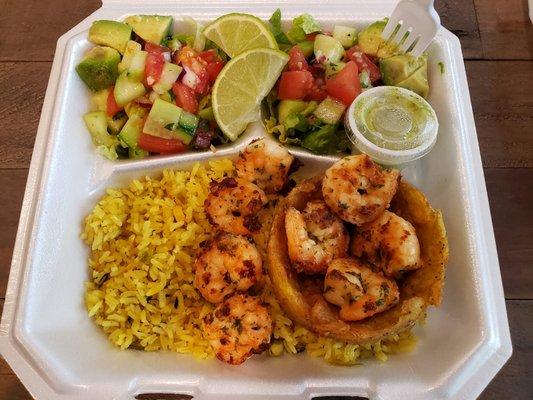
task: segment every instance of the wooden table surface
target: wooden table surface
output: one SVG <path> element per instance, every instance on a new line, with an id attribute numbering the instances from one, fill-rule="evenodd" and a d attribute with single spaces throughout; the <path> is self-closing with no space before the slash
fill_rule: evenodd
<path id="1" fill-rule="evenodd" d="M 436 5 L 444 26 L 456 34 L 461 40 L 476 123 L 502 273 L 514 351 L 511 359 L 482 394 L 481 399 L 533 400 L 533 91 L 533 27 L 528 17 L 527 0 L 437 0 Z M 70 1 L 66 0 L 41 1 L 37 0 L 0 0 L 0 114 L 0 188 L 0 246 L 0 310 L 3 305 L 19 214 L 36 132 L 57 38 L 100 6 L 97 0 Z M 0 399 L 22 400 L 32 398 L 5 362 L 0 357 Z"/>

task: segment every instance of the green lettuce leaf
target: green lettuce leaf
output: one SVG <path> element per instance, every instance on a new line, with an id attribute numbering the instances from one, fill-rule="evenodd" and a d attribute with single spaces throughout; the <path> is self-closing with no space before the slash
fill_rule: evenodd
<path id="1" fill-rule="evenodd" d="M 281 22 L 281 12 L 279 7 L 272 15 L 269 21 L 271 25 L 271 31 L 275 38 L 278 44 L 291 44 L 291 43 L 286 34 L 282 31 Z"/>

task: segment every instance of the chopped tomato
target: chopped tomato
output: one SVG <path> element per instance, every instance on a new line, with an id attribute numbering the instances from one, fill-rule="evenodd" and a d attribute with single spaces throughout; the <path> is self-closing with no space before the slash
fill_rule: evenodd
<path id="1" fill-rule="evenodd" d="M 170 49 L 150 42 L 145 42 L 144 49 L 149 53 L 157 53 L 161 54 L 166 52 L 170 52 Z"/>
<path id="2" fill-rule="evenodd" d="M 217 53 L 214 49 L 211 49 L 200 52 L 198 55 L 199 58 L 203 60 L 207 63 L 211 63 L 216 61 L 220 59 Z"/>
<path id="3" fill-rule="evenodd" d="M 107 98 L 107 104 L 106 111 L 109 116 L 114 116 L 115 114 L 123 109 L 123 107 L 120 107 L 116 102 L 114 95 L 114 87 L 111 87 L 109 94 Z"/>
<path id="4" fill-rule="evenodd" d="M 288 54 L 289 56 L 288 67 L 290 71 L 297 71 L 308 70 L 308 64 L 304 55 L 302 51 L 299 46 L 295 45 L 290 50 Z"/>
<path id="5" fill-rule="evenodd" d="M 357 64 L 353 61 L 349 61 L 343 69 L 335 75 L 326 80 L 326 90 L 329 95 L 341 101 L 346 105 L 350 105 L 353 101 L 362 91 L 359 79 Z"/>
<path id="6" fill-rule="evenodd" d="M 210 83 L 213 84 L 218 76 L 220 72 L 223 68 L 225 63 L 221 60 L 219 60 L 214 62 L 210 63 L 206 66 L 206 70 Z"/>
<path id="7" fill-rule="evenodd" d="M 205 67 L 206 72 L 210 83 L 213 84 L 215 81 L 218 75 L 224 66 L 223 60 L 219 57 L 217 53 L 214 49 L 212 49 L 202 52 L 197 56 L 208 64 Z"/>
<path id="8" fill-rule="evenodd" d="M 180 50 L 174 53 L 173 60 L 176 64 L 179 64 L 190 65 L 193 59 L 197 58 L 198 54 L 194 49 L 188 46 L 183 46 Z"/>
<path id="9" fill-rule="evenodd" d="M 166 139 L 154 136 L 148 134 L 142 133 L 139 138 L 138 143 L 139 147 L 146 151 L 154 153 L 165 154 L 170 154 L 183 152 L 187 147 L 183 142 L 177 139 Z"/>
<path id="10" fill-rule="evenodd" d="M 307 34 L 306 36 L 306 40 L 313 41 L 315 41 L 316 37 L 319 33 L 320 32 L 314 32 L 316 33 Z"/>
<path id="11" fill-rule="evenodd" d="M 318 77 L 314 80 L 313 84 L 306 97 L 307 100 L 311 100 L 320 101 L 324 100 L 327 96 L 327 93 L 324 78 L 320 77 Z"/>
<path id="12" fill-rule="evenodd" d="M 379 67 L 370 60 L 366 54 L 362 52 L 360 48 L 356 45 L 349 49 L 346 53 L 346 60 L 354 61 L 357 65 L 359 71 L 367 70 L 371 81 L 373 83 L 381 79 L 381 75 Z"/>
<path id="13" fill-rule="evenodd" d="M 146 59 L 145 72 L 145 80 L 146 86 L 150 87 L 160 79 L 165 61 L 163 56 L 161 53 L 149 52 Z"/>
<path id="14" fill-rule="evenodd" d="M 174 62 L 179 63 L 183 66 L 186 72 L 182 80 L 183 84 L 194 90 L 196 93 L 205 94 L 209 92 L 209 77 L 206 68 L 208 64 L 205 60 L 201 58 L 195 50 L 185 45 L 174 57 Z"/>
<path id="15" fill-rule="evenodd" d="M 178 106 L 182 108 L 186 111 L 191 113 L 196 114 L 198 110 L 198 102 L 196 98 L 195 94 L 192 89 L 183 84 L 177 81 L 172 87 L 172 91 L 176 97 L 175 101 Z"/>
<path id="16" fill-rule="evenodd" d="M 282 73 L 279 86 L 278 99 L 286 99 L 299 100 L 304 99 L 313 85 L 313 75 L 308 71 L 288 71 Z"/>

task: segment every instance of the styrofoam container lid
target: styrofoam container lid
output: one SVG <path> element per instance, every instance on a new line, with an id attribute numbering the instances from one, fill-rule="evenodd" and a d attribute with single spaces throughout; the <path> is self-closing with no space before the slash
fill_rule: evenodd
<path id="1" fill-rule="evenodd" d="M 350 140 L 359 151 L 367 154 L 377 162 L 387 165 L 401 165 L 418 159 L 426 155 L 433 147 L 437 141 L 438 125 L 437 115 L 431 105 L 423 98 L 414 92 L 400 87 L 381 86 L 366 90 L 355 99 L 346 112 L 345 121 L 346 131 Z M 417 115 L 413 115 L 412 109 L 416 109 Z M 409 136 L 413 129 L 416 134 Z M 396 98 L 392 102 L 391 98 Z"/>

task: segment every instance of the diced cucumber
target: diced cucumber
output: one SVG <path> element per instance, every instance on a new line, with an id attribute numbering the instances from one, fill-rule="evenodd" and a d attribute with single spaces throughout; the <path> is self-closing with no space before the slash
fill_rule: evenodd
<path id="1" fill-rule="evenodd" d="M 151 135 L 168 139 L 171 139 L 175 137 L 173 129 L 178 127 L 183 110 L 174 104 L 165 101 L 160 99 L 156 99 L 148 115 L 144 128 L 144 132 Z"/>
<path id="2" fill-rule="evenodd" d="M 152 103 L 155 102 L 156 99 L 160 99 L 165 101 L 167 102 L 174 103 L 170 94 L 168 91 L 161 93 L 163 94 L 158 94 L 157 92 L 153 91 L 149 93 L 149 98 Z"/>
<path id="3" fill-rule="evenodd" d="M 345 52 L 343 47 L 341 43 L 336 39 L 330 36 L 320 34 L 316 36 L 314 44 L 314 50 L 315 58 L 321 63 L 334 63 L 340 61 L 343 57 Z"/>
<path id="4" fill-rule="evenodd" d="M 357 29 L 349 27 L 340 25 L 335 25 L 333 31 L 333 37 L 339 41 L 345 49 L 349 48 L 355 45 L 357 41 Z"/>
<path id="5" fill-rule="evenodd" d="M 198 116 L 203 119 L 211 121 L 215 121 L 215 120 L 212 107 L 206 107 L 198 112 Z"/>
<path id="6" fill-rule="evenodd" d="M 195 132 L 199 122 L 199 117 L 195 115 L 185 111 L 183 111 L 181 115 L 178 123 L 180 127 L 184 130 L 188 132 L 194 133 Z"/>
<path id="7" fill-rule="evenodd" d="M 148 54 L 146 51 L 137 51 L 132 57 L 129 67 L 127 71 L 128 77 L 132 80 L 140 82 L 144 79 L 146 63 L 146 61 Z"/>
<path id="8" fill-rule="evenodd" d="M 118 64 L 120 61 L 120 55 L 118 51 L 110 47 L 96 46 L 89 51 L 84 57 L 81 62 L 77 65 L 76 70 L 79 76 L 88 87 L 95 92 L 109 87 L 113 85 L 118 75 Z"/>
<path id="9" fill-rule="evenodd" d="M 358 33 L 358 44 L 362 52 L 368 55 L 384 58 L 390 57 L 394 55 L 398 52 L 398 47 L 393 40 L 389 42 L 382 38 L 381 34 L 387 24 L 387 20 L 383 20 L 374 22 Z M 398 31 L 400 25 L 394 30 L 393 35 Z"/>
<path id="10" fill-rule="evenodd" d="M 313 53 L 314 49 L 314 42 L 312 41 L 306 41 L 308 40 L 298 43 L 297 45 L 300 49 L 306 58 L 310 57 Z"/>
<path id="11" fill-rule="evenodd" d="M 153 89 L 156 93 L 161 94 L 167 93 L 171 89 L 173 84 L 175 83 L 179 76 L 182 70 L 182 67 L 175 64 L 169 62 L 165 62 L 159 81 L 152 86 Z"/>
<path id="12" fill-rule="evenodd" d="M 106 113 L 103 111 L 94 111 L 92 112 L 86 113 L 83 117 L 86 125 L 91 135 L 93 142 L 98 146 L 102 145 L 107 147 L 115 145 L 115 138 L 108 134 L 107 127 L 107 122 Z"/>
<path id="13" fill-rule="evenodd" d="M 178 139 L 184 143 L 184 144 L 189 145 L 194 137 L 194 133 L 189 132 L 183 129 L 178 128 L 173 131 L 174 135 L 174 138 Z"/>
<path id="14" fill-rule="evenodd" d="M 149 156 L 149 152 L 139 148 L 128 148 L 128 155 L 130 159 L 135 159 L 144 158 Z"/>
<path id="15" fill-rule="evenodd" d="M 111 89 L 104 89 L 99 91 L 92 94 L 91 99 L 92 104 L 95 111 L 104 111 L 104 113 L 107 109 L 107 99 L 109 95 L 109 93 Z"/>
<path id="16" fill-rule="evenodd" d="M 172 52 L 177 51 L 181 49 L 182 45 L 181 41 L 175 36 L 171 36 L 173 37 L 169 39 L 164 43 L 166 47 L 168 47 Z"/>
<path id="17" fill-rule="evenodd" d="M 303 111 L 306 107 L 307 103 L 302 100 L 281 100 L 278 106 L 278 119 L 279 123 L 283 123 L 291 115 Z"/>
<path id="18" fill-rule="evenodd" d="M 97 45 L 102 45 L 111 47 L 124 54 L 128 42 L 131 37 L 132 28 L 126 24 L 120 22 L 107 20 L 99 20 L 93 22 L 92 26 L 90 27 L 88 37 L 91 42 Z"/>
<path id="19" fill-rule="evenodd" d="M 127 42 L 123 56 L 122 61 L 118 65 L 118 70 L 120 74 L 125 70 L 129 69 L 133 57 L 137 52 L 142 50 L 141 44 L 135 41 L 131 40 Z"/>
<path id="20" fill-rule="evenodd" d="M 143 131 L 144 119 L 138 115 L 134 114 L 128 119 L 126 123 L 122 128 L 118 135 L 118 139 L 126 145 L 131 149 L 136 149 L 138 146 L 138 139 Z"/>
<path id="21" fill-rule="evenodd" d="M 341 120 L 343 114 L 346 107 L 343 103 L 330 97 L 326 97 L 318 106 L 316 110 L 314 111 L 314 115 L 322 121 L 327 124 L 335 124 Z"/>
<path id="22" fill-rule="evenodd" d="M 114 91 L 114 95 L 116 103 L 120 106 L 124 106 L 135 99 L 144 95 L 146 91 L 144 86 L 141 82 L 135 81 L 129 78 L 129 75 L 125 70 L 118 78 L 115 84 Z"/>
<path id="23" fill-rule="evenodd" d="M 331 77 L 336 74 L 340 71 L 345 67 L 346 63 L 342 61 L 337 61 L 339 62 L 325 64 L 327 65 L 326 66 L 325 74 L 327 78 Z"/>
<path id="24" fill-rule="evenodd" d="M 129 118 L 130 118 L 134 115 L 138 115 L 139 117 L 144 118 L 148 115 L 149 110 L 147 108 L 140 105 L 134 102 L 129 102 L 131 103 L 126 104 L 124 108 L 125 111 L 128 117 Z"/>
<path id="25" fill-rule="evenodd" d="M 110 134 L 117 135 L 125 124 L 127 122 L 128 118 L 125 112 L 121 111 L 112 116 L 107 115 L 107 123 L 108 131 Z"/>
<path id="26" fill-rule="evenodd" d="M 124 21 L 125 23 L 132 27 L 133 31 L 144 40 L 150 42 L 157 44 L 161 44 L 162 40 L 171 34 L 170 30 L 172 26 L 173 18 L 169 16 L 149 15 L 134 15 L 127 17 Z"/>

